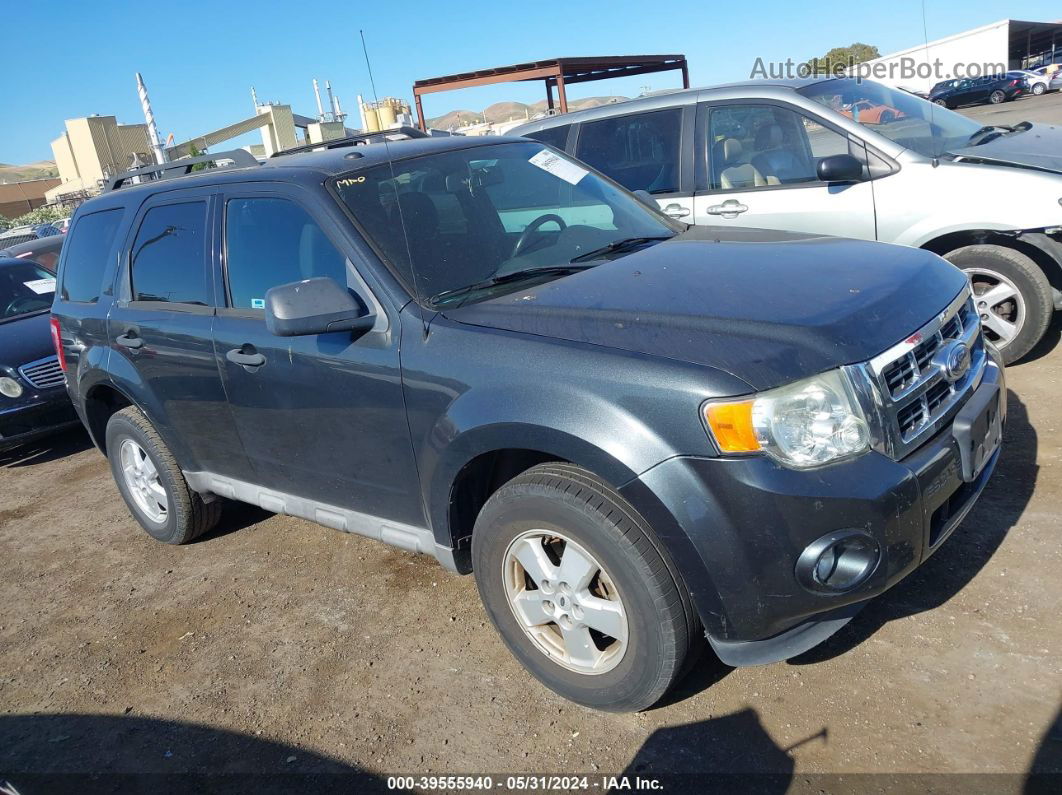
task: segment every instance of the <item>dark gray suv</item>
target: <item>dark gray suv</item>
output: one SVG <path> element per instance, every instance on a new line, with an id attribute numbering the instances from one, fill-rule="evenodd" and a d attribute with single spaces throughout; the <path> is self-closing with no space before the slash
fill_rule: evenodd
<path id="1" fill-rule="evenodd" d="M 226 500 L 240 500 L 434 556 L 449 570 L 474 573 L 487 613 L 516 657 L 547 686 L 580 703 L 607 710 L 641 709 L 657 701 L 707 642 L 725 663 L 743 665 L 785 659 L 829 637 L 869 599 L 895 584 L 940 546 L 973 505 L 997 461 L 1005 404 L 1000 356 L 984 340 L 963 274 L 932 253 L 897 246 L 742 229 L 692 228 L 662 216 L 612 181 L 542 144 L 519 139 L 416 139 L 297 154 L 110 190 L 79 208 L 63 254 L 52 321 L 71 396 L 137 521 L 157 540 L 183 544 L 212 527 Z"/>

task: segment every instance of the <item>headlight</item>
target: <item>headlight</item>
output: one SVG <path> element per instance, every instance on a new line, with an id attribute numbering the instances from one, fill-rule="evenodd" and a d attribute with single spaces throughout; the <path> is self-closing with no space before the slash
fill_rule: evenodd
<path id="1" fill-rule="evenodd" d="M 0 394 L 13 399 L 21 396 L 23 392 L 23 388 L 19 382 L 12 378 L 6 377 L 0 377 Z"/>
<path id="2" fill-rule="evenodd" d="M 785 465 L 796 468 L 814 467 L 864 452 L 869 446 L 868 426 L 848 379 L 841 371 L 835 370 L 761 393 L 751 398 L 733 401 L 710 401 L 704 405 L 703 412 L 707 426 L 720 450 L 725 454 L 766 453 Z"/>

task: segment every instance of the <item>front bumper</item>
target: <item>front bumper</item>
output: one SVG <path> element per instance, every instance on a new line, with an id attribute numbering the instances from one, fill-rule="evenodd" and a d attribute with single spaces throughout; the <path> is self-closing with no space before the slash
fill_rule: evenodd
<path id="1" fill-rule="evenodd" d="M 25 393 L 14 406 L 0 406 L 0 450 L 4 450 L 54 432 L 76 425 L 80 421 L 63 386 L 55 388 Z"/>
<path id="2" fill-rule="evenodd" d="M 662 462 L 622 489 L 636 505 L 650 492 L 674 521 L 662 534 L 672 550 L 685 546 L 697 555 L 672 552 L 716 651 L 724 662 L 735 665 L 759 664 L 789 658 L 814 647 L 842 627 L 866 601 L 888 589 L 930 557 L 966 516 L 991 476 L 1000 454 L 996 452 L 975 480 L 964 482 L 957 445 L 950 425 L 900 462 L 873 451 L 847 462 L 815 470 L 790 470 L 761 455 L 737 459 L 678 457 Z M 855 528 L 876 538 L 882 557 L 872 575 L 854 590 L 838 594 L 813 593 L 798 583 L 794 572 L 797 559 L 806 546 L 830 531 Z M 985 368 L 982 385 L 999 385 L 1000 412 L 1005 416 L 1005 391 L 1002 368 L 991 360 Z M 646 516 L 657 527 L 657 517 Z"/>

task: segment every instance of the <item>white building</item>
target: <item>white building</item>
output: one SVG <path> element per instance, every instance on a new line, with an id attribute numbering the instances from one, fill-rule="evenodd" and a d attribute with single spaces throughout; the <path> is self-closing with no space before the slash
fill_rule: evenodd
<path id="1" fill-rule="evenodd" d="M 939 81 L 952 78 L 975 77 L 1013 69 L 1028 68 L 1062 61 L 1062 22 L 1042 23 L 1005 19 L 987 25 L 926 43 L 919 43 L 910 48 L 858 65 L 853 73 L 893 86 L 926 91 Z"/>

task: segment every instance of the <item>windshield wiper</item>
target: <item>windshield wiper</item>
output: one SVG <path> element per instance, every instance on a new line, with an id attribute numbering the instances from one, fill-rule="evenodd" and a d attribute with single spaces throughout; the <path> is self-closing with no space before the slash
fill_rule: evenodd
<path id="1" fill-rule="evenodd" d="M 482 281 L 436 294 L 429 299 L 430 303 L 435 304 L 448 298 L 490 288 L 498 285 L 530 279 L 543 275 L 564 275 L 594 267 L 593 265 L 569 265 L 541 266 L 527 268 L 500 275 L 494 276 Z"/>
<path id="2" fill-rule="evenodd" d="M 606 245 L 577 256 L 571 259 L 570 263 L 578 263 L 600 258 L 612 253 L 635 247 L 647 243 L 671 239 L 672 235 L 663 236 L 647 236 L 626 238 L 612 242 Z"/>
<path id="3" fill-rule="evenodd" d="M 976 145 L 974 140 L 984 135 L 1000 130 L 1005 131 L 996 136 L 1008 133 L 1012 133 L 1018 131 L 1021 126 L 1017 127 L 1012 127 L 1004 125 L 986 125 L 971 134 L 968 140 L 968 144 Z M 984 141 L 978 141 L 977 143 L 985 143 L 988 139 L 987 137 Z M 1029 128 L 1026 127 L 1021 130 Z"/>

